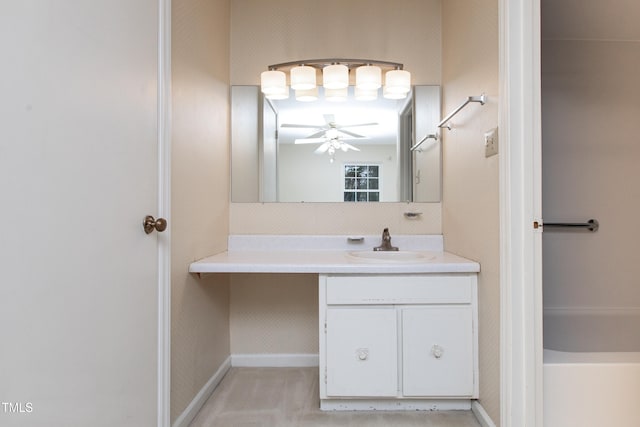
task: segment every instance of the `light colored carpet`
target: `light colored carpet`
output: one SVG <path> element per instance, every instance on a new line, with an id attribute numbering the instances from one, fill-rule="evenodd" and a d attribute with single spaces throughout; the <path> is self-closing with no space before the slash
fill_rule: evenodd
<path id="1" fill-rule="evenodd" d="M 481 427 L 470 411 L 445 411 L 439 412 L 417 411 L 396 412 L 378 411 L 356 412 L 324 412 L 319 409 L 318 368 L 232 368 L 189 426 L 194 427 L 277 427 L 322 426 L 400 427 L 409 426 L 432 427 Z"/>

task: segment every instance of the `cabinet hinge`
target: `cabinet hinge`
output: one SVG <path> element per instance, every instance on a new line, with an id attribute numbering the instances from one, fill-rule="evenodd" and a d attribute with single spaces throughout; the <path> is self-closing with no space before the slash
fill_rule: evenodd
<path id="1" fill-rule="evenodd" d="M 327 331 L 327 323 L 325 320 L 324 325 L 324 332 L 326 335 Z"/>
<path id="2" fill-rule="evenodd" d="M 324 371 L 324 383 L 327 384 L 327 369 L 325 366 Z"/>

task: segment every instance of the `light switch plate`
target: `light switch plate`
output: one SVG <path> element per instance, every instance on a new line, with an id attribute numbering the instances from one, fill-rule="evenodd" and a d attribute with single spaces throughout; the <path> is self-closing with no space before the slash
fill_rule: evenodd
<path id="1" fill-rule="evenodd" d="M 498 154 L 498 128 L 494 128 L 484 133 L 485 153 L 485 157 L 489 157 Z"/>

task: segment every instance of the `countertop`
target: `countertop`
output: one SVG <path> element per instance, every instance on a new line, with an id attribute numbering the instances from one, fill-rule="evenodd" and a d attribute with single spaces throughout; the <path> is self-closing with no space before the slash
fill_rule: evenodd
<path id="1" fill-rule="evenodd" d="M 362 274 L 373 273 L 377 274 L 422 273 L 474 273 L 480 271 L 480 265 L 476 262 L 442 250 L 442 236 L 420 235 L 418 236 L 392 236 L 392 245 L 399 247 L 401 251 L 409 251 L 420 254 L 424 257 L 414 260 L 395 261 L 363 259 L 351 255 L 352 252 L 372 251 L 374 246 L 380 245 L 380 236 L 230 236 L 227 251 L 191 263 L 189 269 L 190 273 L 325 273 Z"/>

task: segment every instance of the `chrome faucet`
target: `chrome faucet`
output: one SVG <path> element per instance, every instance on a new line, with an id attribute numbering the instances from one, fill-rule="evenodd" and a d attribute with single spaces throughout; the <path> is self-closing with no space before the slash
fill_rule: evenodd
<path id="1" fill-rule="evenodd" d="M 374 251 L 399 251 L 398 247 L 393 247 L 391 244 L 391 237 L 388 228 L 384 228 L 382 236 L 382 241 L 380 246 L 376 247 L 373 248 Z"/>

